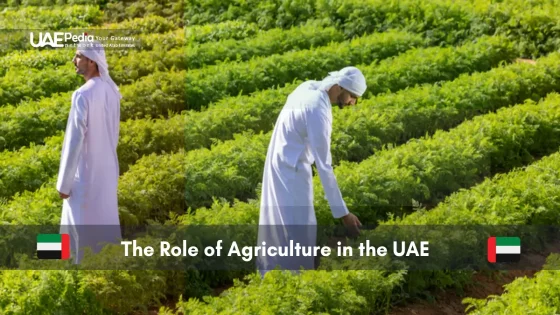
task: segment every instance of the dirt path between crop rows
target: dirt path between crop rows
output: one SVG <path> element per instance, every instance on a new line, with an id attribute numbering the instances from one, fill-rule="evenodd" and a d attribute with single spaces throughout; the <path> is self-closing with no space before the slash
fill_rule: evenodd
<path id="1" fill-rule="evenodd" d="M 542 268 L 549 254 L 530 253 L 522 258 L 521 263 L 525 266 L 531 266 L 531 270 L 519 270 L 499 271 L 483 273 L 476 273 L 473 277 L 473 284 L 464 288 L 465 293 L 461 296 L 454 292 L 450 291 L 443 292 L 435 295 L 435 302 L 431 303 L 425 300 L 412 302 L 403 306 L 393 308 L 388 314 L 391 315 L 459 315 L 468 314 L 464 311 L 468 305 L 462 304 L 463 298 L 470 297 L 480 299 L 486 298 L 490 295 L 501 295 L 504 291 L 503 285 L 510 283 L 517 277 L 531 277 Z M 556 243 L 546 248 L 546 253 L 560 253 L 560 243 Z"/>

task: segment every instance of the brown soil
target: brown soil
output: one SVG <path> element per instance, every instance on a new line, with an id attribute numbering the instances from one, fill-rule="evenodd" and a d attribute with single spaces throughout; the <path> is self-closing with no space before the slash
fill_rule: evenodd
<path id="1" fill-rule="evenodd" d="M 232 284 L 228 284 L 230 285 L 225 285 L 221 287 L 215 288 L 214 287 L 213 292 L 212 296 L 219 296 L 220 294 L 228 289 L 234 285 Z"/>
<path id="2" fill-rule="evenodd" d="M 521 62 L 525 63 L 534 64 L 532 65 L 536 64 L 536 61 L 529 59 L 527 59 L 520 58 L 516 59 L 517 62 Z"/>
<path id="3" fill-rule="evenodd" d="M 542 269 L 546 259 L 550 253 L 560 253 L 560 243 L 556 243 L 548 247 L 545 252 L 548 254 L 531 253 L 523 256 L 520 264 L 532 267 L 521 270 L 514 270 L 477 273 L 473 274 L 472 284 L 464 288 L 464 294 L 460 295 L 451 291 L 444 292 L 436 295 L 433 303 L 423 300 L 419 301 L 415 301 L 410 304 L 394 308 L 387 314 L 392 315 L 459 315 L 466 314 L 465 309 L 467 305 L 462 304 L 462 300 L 466 297 L 470 297 L 480 299 L 486 298 L 490 295 L 501 295 L 504 290 L 504 285 L 512 282 L 515 278 L 522 277 L 531 277 L 538 271 Z"/>
<path id="4" fill-rule="evenodd" d="M 473 274 L 473 285 L 469 286 L 465 288 L 465 294 L 462 296 L 454 292 L 449 291 L 439 294 L 435 297 L 436 301 L 432 303 L 424 300 L 414 302 L 408 305 L 395 308 L 391 310 L 388 314 L 393 315 L 454 315 L 465 314 L 466 305 L 461 304 L 464 297 L 484 298 L 490 295 L 498 295 L 503 293 L 503 285 L 512 282 L 515 278 L 525 276 L 532 277 L 535 271 L 522 270 L 520 271 L 509 271 L 503 274 L 499 272 L 494 272 L 490 274 Z"/>

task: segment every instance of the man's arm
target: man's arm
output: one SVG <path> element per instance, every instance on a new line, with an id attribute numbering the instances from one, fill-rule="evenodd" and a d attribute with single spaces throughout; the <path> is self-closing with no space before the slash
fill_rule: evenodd
<path id="1" fill-rule="evenodd" d="M 346 216 L 349 212 L 343 199 L 332 167 L 332 159 L 330 147 L 331 143 L 332 124 L 327 115 L 326 109 L 317 108 L 313 108 L 308 116 L 307 129 L 308 136 L 320 179 L 328 201 L 334 218 L 340 218 Z"/>
<path id="2" fill-rule="evenodd" d="M 71 110 L 68 119 L 68 124 L 64 139 L 64 143 L 62 151 L 57 184 L 57 190 L 63 198 L 69 196 L 71 191 L 85 137 L 85 134 L 87 130 L 87 119 L 88 107 L 85 98 L 79 93 L 77 93 L 73 102 Z"/>

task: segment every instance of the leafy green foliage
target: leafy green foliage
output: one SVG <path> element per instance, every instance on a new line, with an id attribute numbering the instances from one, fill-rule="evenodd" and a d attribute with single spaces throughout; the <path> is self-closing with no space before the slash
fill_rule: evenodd
<path id="1" fill-rule="evenodd" d="M 288 30 L 278 29 L 273 29 L 257 33 L 256 36 L 241 40 L 230 39 L 211 42 L 205 44 L 193 43 L 187 47 L 187 68 L 190 69 L 200 68 L 204 65 L 211 65 L 218 62 L 231 61 L 247 61 L 254 57 L 271 55 L 277 53 L 283 53 L 322 46 L 332 42 L 339 42 L 344 39 L 341 33 L 332 27 L 326 28 L 319 28 L 315 25 L 308 26 L 296 27 Z"/>
<path id="2" fill-rule="evenodd" d="M 262 30 L 278 27 L 285 28 L 300 25 L 310 19 L 322 20 L 324 26 L 335 26 L 348 37 L 360 36 L 366 33 L 381 32 L 391 29 L 400 29 L 421 34 L 433 45 L 454 44 L 483 35 L 503 35 L 518 43 L 525 56 L 537 57 L 560 48 L 558 38 L 559 32 L 558 1 L 532 1 L 528 6 L 527 1 L 515 0 L 497 1 L 475 0 L 434 0 L 421 2 L 410 0 L 393 1 L 373 0 L 304 0 L 282 1 L 278 0 L 258 1 L 254 0 L 244 1 L 231 0 L 218 2 L 209 0 L 192 0 L 186 5 L 185 17 L 190 24 L 216 23 L 231 20 L 237 20 L 249 23 L 257 23 Z"/>
<path id="3" fill-rule="evenodd" d="M 342 68 L 350 64 L 370 63 L 377 59 L 382 59 L 399 54 L 413 47 L 423 45 L 423 41 L 419 36 L 400 32 L 388 32 L 369 35 L 348 42 L 334 43 L 311 50 L 305 50 L 293 52 L 262 58 L 255 58 L 247 62 L 237 63 L 227 63 L 193 70 L 186 73 L 186 109 L 198 109 L 224 97 L 242 94 L 246 94 L 276 85 L 288 83 L 296 79 L 321 79 L 332 69 Z"/>
<path id="4" fill-rule="evenodd" d="M 94 35 L 96 29 L 106 31 L 115 30 L 119 30 L 118 35 L 129 35 L 142 34 L 146 35 L 152 33 L 157 33 L 162 34 L 180 27 L 177 23 L 177 21 L 173 21 L 161 16 L 151 15 L 146 15 L 148 16 L 137 17 L 117 23 L 113 23 L 105 24 L 88 28 Z M 110 34 L 110 32 L 105 32 L 104 34 Z"/>
<path id="5" fill-rule="evenodd" d="M 521 166 L 528 164 L 517 162 L 518 166 L 510 172 L 498 174 L 492 177 L 485 178 L 483 182 L 468 190 L 462 189 L 450 195 L 434 209 L 428 210 L 422 209 L 400 219 L 394 218 L 387 221 L 388 224 L 411 225 L 482 225 L 487 224 L 496 225 L 557 224 L 560 207 L 560 200 L 548 196 L 555 196 L 559 193 L 560 167 L 560 153 L 555 153 L 547 157 L 545 152 L 556 152 L 560 146 L 549 142 L 549 148 L 540 154 L 543 158 L 523 168 Z M 522 159 L 532 147 L 538 143 L 545 143 L 559 131 L 554 129 L 555 123 L 542 122 L 539 126 L 535 117 L 549 112 L 556 117 L 560 114 L 552 112 L 560 106 L 560 94 L 553 93 L 537 105 L 531 100 L 527 104 L 498 111 L 503 116 L 510 114 L 508 118 L 511 122 L 522 121 L 533 124 L 533 133 L 539 128 L 551 128 L 551 133 L 535 139 L 529 144 L 519 149 L 522 154 L 511 155 L 512 159 L 515 155 Z M 509 134 L 513 141 L 501 143 L 510 146 L 516 145 L 520 147 L 522 139 L 518 138 L 519 132 L 513 126 L 501 130 L 501 134 Z"/>
<path id="6" fill-rule="evenodd" d="M 186 42 L 189 43 L 203 43 L 222 40 L 232 39 L 239 40 L 251 37 L 257 34 L 259 30 L 258 25 L 251 23 L 247 23 L 240 21 L 225 21 L 227 22 L 213 24 L 188 26 L 185 30 Z"/>
<path id="7" fill-rule="evenodd" d="M 0 297 L 0 311 L 4 314 L 51 314 L 55 309 L 58 314 L 122 314 L 135 310 L 146 310 L 146 305 L 157 305 L 166 289 L 166 279 L 161 271 L 81 270 L 4 270 L 0 278 L 0 289 L 3 293 Z"/>
<path id="8" fill-rule="evenodd" d="M 72 59 L 75 52 L 74 50 L 64 49 L 50 50 L 32 50 L 22 51 L 18 50 L 0 58 L 0 75 L 4 76 L 7 70 L 11 68 L 27 68 L 40 69 L 63 65 Z"/>
<path id="9" fill-rule="evenodd" d="M 73 64 L 67 64 L 60 69 L 52 70 L 39 70 L 31 69 L 10 71 L 4 78 L 0 78 L 0 82 L 6 89 L 0 89 L 0 99 L 15 101 L 24 97 L 29 98 L 37 98 L 52 94 L 50 98 L 45 98 L 35 101 L 25 101 L 16 106 L 11 105 L 0 107 L 0 149 L 6 148 L 13 149 L 18 148 L 30 142 L 41 143 L 43 139 L 65 128 L 67 116 L 70 108 L 71 92 L 57 93 L 81 86 L 83 79 L 74 74 L 74 68 Z M 165 52 L 160 50 L 152 51 L 133 52 L 119 59 L 111 75 L 117 84 L 129 83 L 136 78 L 133 84 L 121 86 L 123 97 L 121 104 L 122 110 L 122 121 L 127 119 L 134 114 L 134 108 L 141 108 L 146 104 L 150 104 L 157 109 L 157 105 L 166 104 L 174 110 L 183 106 L 184 100 L 181 96 L 184 92 L 182 83 L 184 79 L 184 72 L 175 72 L 171 70 L 183 68 L 185 64 L 184 53 L 180 48 Z M 153 115 L 168 111 L 165 108 L 162 108 Z M 153 62 L 145 62 L 149 57 Z"/>
<path id="10" fill-rule="evenodd" d="M 260 275 L 254 274 L 247 277 L 248 283 L 244 283 L 236 280 L 233 288 L 228 289 L 227 293 L 219 297 L 207 297 L 204 302 L 197 299 L 186 301 L 181 300 L 177 303 L 178 311 L 187 314 L 203 314 L 227 312 L 234 313 L 259 313 L 284 314 L 304 313 L 353 314 L 368 314 L 387 307 L 390 300 L 390 293 L 402 280 L 404 271 L 389 273 L 381 271 L 363 270 L 359 271 L 302 271 L 299 275 L 295 276 L 288 272 L 272 271 L 261 280 Z"/>
<path id="11" fill-rule="evenodd" d="M 208 205 L 214 196 L 221 197 L 228 197 L 237 195 L 244 199 L 252 196 L 254 189 L 260 181 L 270 134 L 262 134 L 254 137 L 250 134 L 236 136 L 234 140 L 219 144 L 209 149 L 197 149 L 186 153 L 181 152 L 169 155 L 151 155 L 143 157 L 135 164 L 120 178 L 119 193 L 119 206 L 123 211 L 132 213 L 140 222 L 145 222 L 147 218 L 165 219 L 169 212 L 183 213 L 186 206 L 195 208 Z"/>
<path id="12" fill-rule="evenodd" d="M 560 49 L 560 2 L 556 0 L 549 1 L 537 0 L 533 1 L 513 0 L 495 2 L 479 1 L 475 9 L 477 14 L 482 13 L 479 19 L 475 24 L 473 28 L 473 34 L 490 33 L 494 33 L 503 34 L 509 38 L 517 41 L 520 50 L 523 56 L 529 58 L 535 58 L 556 50 Z"/>
<path id="13" fill-rule="evenodd" d="M 37 101 L 21 102 L 19 106 L 9 105 L 0 107 L 0 150 L 9 149 L 16 149 L 31 143 L 42 144 L 44 138 L 53 135 L 56 131 L 65 129 L 67 116 L 70 109 L 71 96 L 72 92 L 67 92 L 63 93 L 57 93 L 48 98 L 44 98 Z"/>
<path id="14" fill-rule="evenodd" d="M 487 72 L 461 75 L 455 80 L 431 86 L 425 85 L 391 94 L 381 95 L 370 100 L 365 100 L 350 109 L 333 112 L 333 130 L 332 141 L 333 163 L 337 165 L 339 161 L 359 161 L 385 145 L 389 148 L 411 139 L 432 133 L 439 129 L 446 130 L 465 120 L 480 114 L 495 110 L 501 107 L 523 102 L 527 98 L 537 100 L 548 93 L 559 89 L 560 69 L 556 65 L 560 60 L 560 54 L 552 54 L 547 57 L 539 59 L 536 65 L 520 63 L 494 68 Z M 408 67 L 403 67 L 401 71 L 414 67 L 411 63 Z M 395 80 L 388 76 L 387 81 Z M 385 73 L 380 72 L 380 77 Z"/>
<path id="15" fill-rule="evenodd" d="M 183 27 L 183 15 L 185 0 L 130 0 L 124 1 L 108 0 L 95 0 L 102 2 L 107 2 L 104 8 L 104 21 L 118 22 L 129 19 L 143 17 L 149 15 L 153 15 L 163 17 Z"/>
<path id="16" fill-rule="evenodd" d="M 390 213 L 398 215 L 411 212 L 413 199 L 423 204 L 434 205 L 443 200 L 445 196 L 461 188 L 471 187 L 488 176 L 519 167 L 556 150 L 560 146 L 559 111 L 560 102 L 550 101 L 538 105 L 530 104 L 499 109 L 497 112 L 475 117 L 448 131 L 439 130 L 433 136 L 412 140 L 405 144 L 393 149 L 379 151 L 371 157 L 356 165 L 345 162 L 335 169 L 335 174 L 349 210 L 357 215 L 363 224 L 376 224 L 378 220 L 383 219 Z M 314 185 L 317 219 L 320 224 L 330 224 L 333 220 L 318 177 L 316 177 Z"/>
<path id="17" fill-rule="evenodd" d="M 41 70 L 31 69 L 11 69 L 7 71 L 4 77 L 0 78 L 0 106 L 7 104 L 16 104 L 23 100 L 33 100 L 48 96 L 54 93 L 67 91 L 78 88 L 83 82 L 82 78 L 74 74 L 75 69 L 73 64 L 68 64 L 57 69 L 45 69 Z"/>
<path id="18" fill-rule="evenodd" d="M 194 0 L 187 3 L 184 17 L 190 25 L 222 22 L 230 20 L 239 20 L 254 23 L 258 22 L 259 29 L 268 29 L 278 27 L 285 28 L 302 23 L 316 15 L 314 0 L 268 1 L 259 1 L 253 0 L 245 1 L 231 0 L 223 1 L 201 0 Z"/>
<path id="19" fill-rule="evenodd" d="M 80 281 L 83 275 L 75 272 L 61 271 L 51 271 L 49 272 L 30 270 L 28 271 L 3 271 L 0 280 L 0 287 L 3 293 L 0 297 L 0 309 L 3 314 L 45 314 L 49 313 L 53 310 L 67 310 L 63 314 L 70 314 L 69 310 L 76 312 L 91 312 L 102 314 L 102 309 L 100 304 L 95 300 L 95 296 L 89 290 L 80 293 Z"/>
<path id="20" fill-rule="evenodd" d="M 551 254 L 547 259 L 545 270 L 536 273 L 533 278 L 518 278 L 505 286 L 505 293 L 498 296 L 493 295 L 485 299 L 464 298 L 463 303 L 468 305 L 466 310 L 468 314 L 478 315 L 489 314 L 513 314 L 517 315 L 532 314 L 557 314 L 560 307 L 560 273 L 557 268 L 560 268 L 560 255 L 556 254 Z M 556 158 L 556 163 L 560 165 L 560 160 Z"/>
<path id="21" fill-rule="evenodd" d="M 507 173 L 500 173 L 494 176 L 485 178 L 481 183 L 469 189 L 460 189 L 447 197 L 434 208 L 429 210 L 422 208 L 415 212 L 402 218 L 392 217 L 381 224 L 406 226 L 407 225 L 497 225 L 551 225 L 558 224 L 558 214 L 560 210 L 560 202 L 555 198 L 549 198 L 560 194 L 560 152 L 556 152 L 524 167 L 518 167 Z M 520 298 L 519 293 L 524 295 L 534 290 L 524 291 L 519 290 L 525 285 L 530 286 L 536 285 L 532 280 L 525 279 L 514 281 L 517 292 L 489 302 L 487 310 L 482 306 L 486 305 L 486 300 L 465 299 L 472 307 L 481 308 L 480 314 L 491 314 L 502 313 L 506 310 L 518 314 L 525 314 L 534 307 L 529 306 L 528 301 L 542 301 L 541 295 L 545 298 L 550 295 L 537 291 L 530 298 Z M 415 271 L 408 274 L 406 281 L 411 283 L 408 287 L 420 292 L 430 286 L 438 288 L 444 288 L 450 285 L 457 285 L 457 279 L 469 277 L 471 273 L 455 271 L 439 271 L 432 273 Z M 538 107 L 557 108 L 560 103 L 560 95 L 552 93 L 544 101 L 537 105 L 530 102 L 522 107 L 532 107 L 534 112 L 539 112 Z M 541 271 L 549 279 L 554 279 L 558 271 Z M 442 279 L 453 279 L 446 285 L 442 285 Z M 551 152 L 559 146 L 551 146 Z M 552 305 L 556 305 L 552 300 L 548 300 Z M 530 117 L 522 117 L 530 120 Z"/>
<path id="22" fill-rule="evenodd" d="M 5 29 L 41 29 L 58 30 L 76 27 L 83 28 L 100 24 L 102 21 L 103 12 L 96 6 L 86 5 L 72 5 L 59 8 L 47 8 L 31 7 L 19 8 L 16 10 L 10 9 L 6 9 L 0 12 L 0 28 Z"/>
<path id="23" fill-rule="evenodd" d="M 45 145 L 38 146 L 32 145 L 28 148 L 25 148 L 18 151 L 5 151 L 0 154 L 0 197 L 8 198 L 17 192 L 28 190 L 35 190 L 57 173 L 63 134 L 53 137 L 47 141 Z"/>

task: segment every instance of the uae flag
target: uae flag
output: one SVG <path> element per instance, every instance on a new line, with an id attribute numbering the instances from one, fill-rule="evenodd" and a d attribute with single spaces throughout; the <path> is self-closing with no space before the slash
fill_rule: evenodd
<path id="1" fill-rule="evenodd" d="M 521 254 L 521 243 L 519 237 L 488 237 L 487 249 L 488 261 L 491 263 L 515 262 L 519 262 Z"/>
<path id="2" fill-rule="evenodd" d="M 37 257 L 40 259 L 70 259 L 70 239 L 69 234 L 39 234 L 37 237 Z"/>

